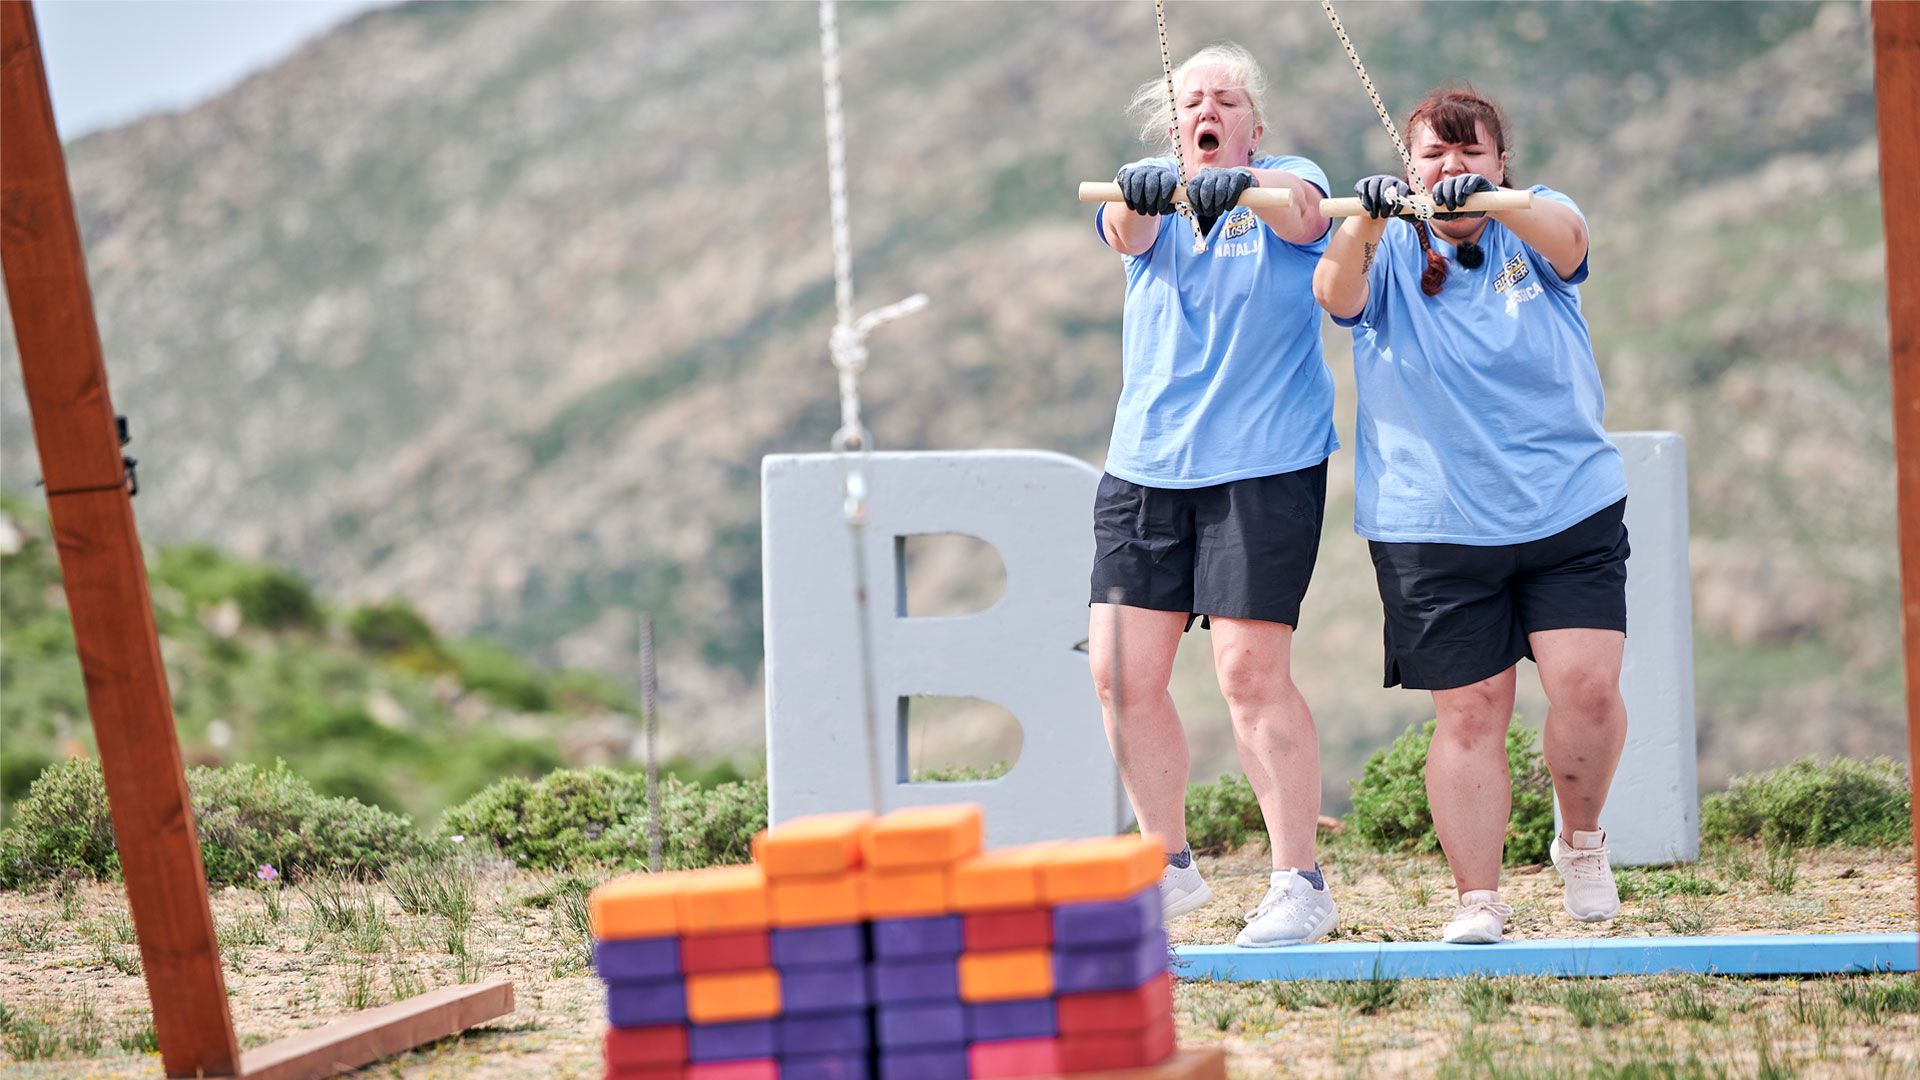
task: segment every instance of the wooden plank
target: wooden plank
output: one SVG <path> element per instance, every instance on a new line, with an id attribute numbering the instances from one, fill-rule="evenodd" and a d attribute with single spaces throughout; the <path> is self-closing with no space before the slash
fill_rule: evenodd
<path id="1" fill-rule="evenodd" d="M 62 151 L 55 128 L 31 6 L 23 0 L 0 0 L 0 255 L 69 606 L 164 1068 L 171 1075 L 231 1075 L 238 1061 L 205 881 L 129 495 L 122 485 L 121 454 Z"/>
<path id="2" fill-rule="evenodd" d="M 1920 5 L 1876 0 L 1872 10 L 1881 188 L 1887 269 L 1905 659 L 1907 681 L 1909 762 L 1916 883 L 1920 887 L 1920 271 L 1915 268 L 1920 257 Z M 1920 920 L 1920 888 L 1916 890 L 1916 918 Z"/>
<path id="3" fill-rule="evenodd" d="M 446 987 L 390 1005 L 369 1009 L 242 1054 L 240 1076 L 247 1080 L 316 1080 L 360 1067 L 380 1059 L 461 1032 L 477 1024 L 511 1013 L 515 1007 L 511 982 L 496 980 L 484 983 Z"/>
<path id="4" fill-rule="evenodd" d="M 1171 1058 L 1159 1065 L 1136 1069 L 1077 1072 L 1053 1080 L 1227 1080 L 1224 1052 L 1219 1047 L 1179 1048 Z"/>
<path id="5" fill-rule="evenodd" d="M 1245 949 L 1234 946 L 1178 945 L 1174 973 L 1181 978 L 1210 978 L 1229 981 L 1321 979 L 1359 981 L 1374 979 L 1532 976 L 1597 977 L 1682 972 L 1759 976 L 1887 971 L 1913 972 L 1920 957 L 1914 932 L 1813 935 L 1742 935 L 1695 937 L 1625 937 L 1513 940 L 1494 945 L 1454 945 L 1437 942 L 1333 942 L 1274 949 Z"/>

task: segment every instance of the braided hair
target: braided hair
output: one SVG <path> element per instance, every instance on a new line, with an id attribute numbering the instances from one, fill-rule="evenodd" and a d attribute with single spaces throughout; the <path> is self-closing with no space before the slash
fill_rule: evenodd
<path id="1" fill-rule="evenodd" d="M 1456 144 L 1472 143 L 1478 139 L 1478 126 L 1483 124 L 1503 163 L 1501 183 L 1511 181 L 1511 173 L 1505 164 L 1510 148 L 1507 120 L 1497 104 L 1475 91 L 1470 85 L 1456 88 L 1444 86 L 1434 88 L 1415 108 L 1404 125 L 1410 136 L 1415 124 L 1426 124 L 1440 141 Z M 1416 220 L 1412 223 L 1427 264 L 1421 275 L 1421 291 L 1428 296 L 1437 296 L 1444 286 L 1449 270 L 1448 260 L 1432 249 L 1428 222 Z"/>

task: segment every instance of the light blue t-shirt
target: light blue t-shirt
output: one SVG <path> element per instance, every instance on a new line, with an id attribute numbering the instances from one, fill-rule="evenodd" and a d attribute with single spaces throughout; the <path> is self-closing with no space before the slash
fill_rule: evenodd
<path id="1" fill-rule="evenodd" d="M 1192 254 L 1192 226 L 1182 216 L 1163 215 L 1154 244 L 1140 256 L 1122 256 L 1126 279 L 1123 324 L 1124 379 L 1105 471 L 1131 483 L 1160 488 L 1194 488 L 1300 470 L 1322 462 L 1339 446 L 1332 423 L 1333 383 L 1322 353 L 1319 312 L 1311 293 L 1311 277 L 1327 239 L 1299 246 L 1283 240 L 1246 208 L 1236 208 L 1214 222 L 1207 253 Z M 1316 164 L 1297 156 L 1264 156 L 1252 162 L 1255 168 L 1285 170 L 1327 191 L 1327 178 Z"/>
<path id="2" fill-rule="evenodd" d="M 1588 277 L 1585 260 L 1569 281 L 1497 221 L 1489 221 L 1479 241 L 1486 257 L 1480 268 L 1468 270 L 1453 261 L 1454 246 L 1433 232 L 1431 246 L 1453 263 L 1439 296 L 1425 297 L 1418 284 L 1426 262 L 1411 224 L 1389 221 L 1369 276 L 1369 298 L 1358 318 L 1334 320 L 1353 329 L 1357 392 L 1355 529 L 1362 537 L 1385 542 L 1433 542 L 1488 546 L 1528 542 L 1558 533 L 1626 496 L 1623 461 L 1603 430 L 1604 396 L 1576 286 Z M 1566 195 L 1536 184 L 1532 195 L 1578 209 Z"/>

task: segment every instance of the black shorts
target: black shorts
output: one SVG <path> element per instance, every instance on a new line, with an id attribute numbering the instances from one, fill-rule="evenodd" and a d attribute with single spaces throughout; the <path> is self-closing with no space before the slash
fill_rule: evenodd
<path id="1" fill-rule="evenodd" d="M 1103 474 L 1094 506 L 1095 557 L 1090 603 L 1113 603 L 1115 588 L 1125 606 L 1188 613 L 1188 629 L 1198 617 L 1210 628 L 1210 617 L 1258 620 L 1298 626 L 1299 610 L 1316 562 L 1325 505 L 1327 469 L 1325 461 L 1306 469 L 1192 489 L 1152 488 Z"/>
<path id="2" fill-rule="evenodd" d="M 1369 542 L 1385 613 L 1385 685 L 1430 690 L 1459 688 L 1497 675 L 1531 654 L 1527 635 L 1537 631 L 1573 628 L 1626 630 L 1626 562 L 1630 553 L 1622 499 L 1559 533 L 1531 542 L 1500 546 Z"/>

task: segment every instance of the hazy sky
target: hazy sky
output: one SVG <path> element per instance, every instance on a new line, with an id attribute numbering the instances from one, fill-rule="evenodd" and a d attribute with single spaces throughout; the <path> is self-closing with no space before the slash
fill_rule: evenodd
<path id="1" fill-rule="evenodd" d="M 64 141 L 149 113 L 188 106 L 227 89 L 251 73 L 273 65 L 311 37 L 384 0 L 36 0 L 35 11 L 58 126 Z"/>

